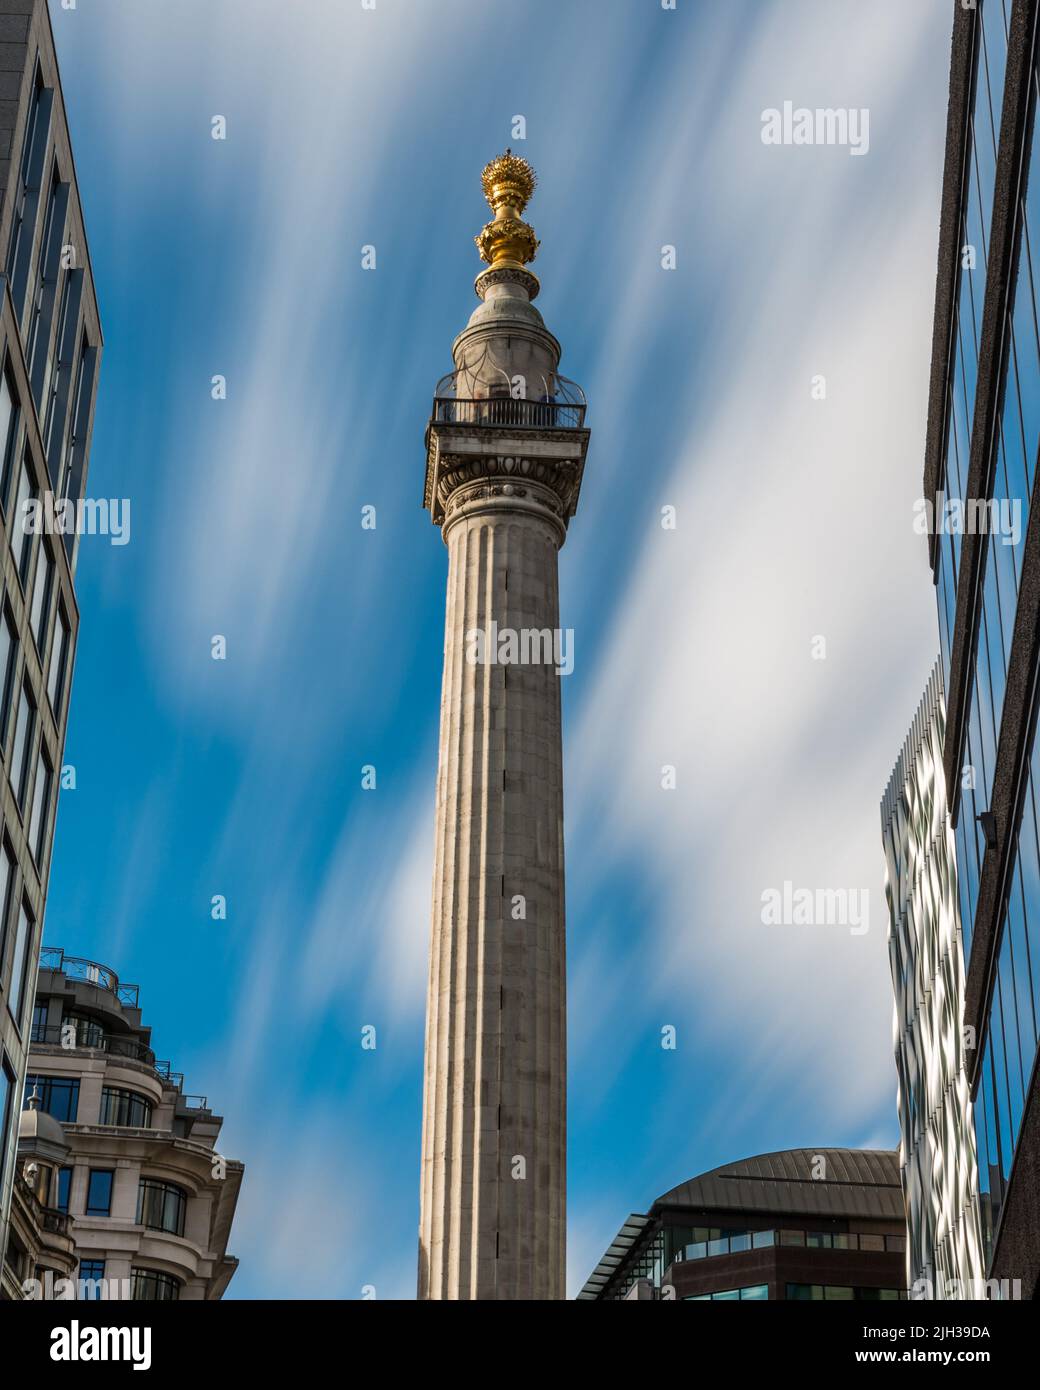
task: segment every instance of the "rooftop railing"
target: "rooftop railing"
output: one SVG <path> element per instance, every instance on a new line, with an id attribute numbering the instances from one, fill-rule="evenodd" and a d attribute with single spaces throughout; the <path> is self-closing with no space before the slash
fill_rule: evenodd
<path id="1" fill-rule="evenodd" d="M 157 1060 L 153 1051 L 137 1039 L 107 1032 L 95 1020 L 78 1016 L 67 1016 L 67 1022 L 76 1026 L 75 1046 L 95 1048 L 105 1051 L 110 1055 L 127 1057 L 149 1066 L 160 1080 L 179 1091 L 178 1108 L 182 1110 L 208 1110 L 208 1098 L 202 1095 L 183 1094 L 184 1074 L 174 1070 L 169 1060 Z M 85 982 L 112 993 L 123 1003 L 138 1008 L 139 985 L 121 983 L 113 970 L 99 963 L 84 958 L 69 956 L 60 948 L 43 947 L 40 956 L 40 968 L 61 972 L 69 979 Z M 37 1044 L 67 1046 L 63 1033 L 64 1024 L 54 1027 L 34 1024 L 30 1040 Z"/>
<path id="2" fill-rule="evenodd" d="M 154 1065 L 156 1074 L 178 1090 L 183 1089 L 184 1075 L 171 1069 L 171 1063 L 167 1061 L 156 1061 Z"/>
<path id="3" fill-rule="evenodd" d="M 530 428 L 575 429 L 584 426 L 585 404 L 553 400 L 515 399 L 507 395 L 475 399 L 440 396 L 434 397 L 432 419 L 439 422 L 494 427 L 498 426 Z"/>
<path id="4" fill-rule="evenodd" d="M 40 956 L 40 968 L 61 972 L 70 980 L 81 981 L 111 993 L 125 1006 L 138 1008 L 139 985 L 121 983 L 115 972 L 103 964 L 75 956 L 67 956 L 61 948 L 43 947 Z"/>

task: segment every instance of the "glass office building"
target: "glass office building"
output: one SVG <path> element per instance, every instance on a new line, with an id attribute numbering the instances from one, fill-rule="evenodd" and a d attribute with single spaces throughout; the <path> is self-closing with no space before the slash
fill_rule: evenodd
<path id="1" fill-rule="evenodd" d="M 578 1300 L 746 1301 L 875 1301 L 905 1298 L 905 1226 L 898 1157 L 892 1152 L 836 1149 L 801 1149 L 765 1154 L 723 1166 L 683 1183 L 656 1199 L 648 1213 L 629 1216 L 578 1294 Z"/>
<path id="2" fill-rule="evenodd" d="M 3 98 L 0 102 L 0 587 L 0 1185 L 0 1258 L 6 1247 L 20 1107 L 42 930 L 79 616 L 73 586 L 78 534 L 46 523 L 59 502 L 78 503 L 85 487 L 101 348 L 100 325 L 48 9 L 45 0 L 5 0 L 0 9 Z M 43 523 L 39 529 L 25 528 L 26 503 L 38 503 Z"/>
<path id="3" fill-rule="evenodd" d="M 943 683 L 946 693 L 945 779 L 958 868 L 958 903 L 963 939 L 966 1072 L 974 1103 L 984 1258 L 988 1278 L 1022 1280 L 1022 1297 L 1034 1295 L 1040 1270 L 1040 1212 L 1036 1197 L 1040 1167 L 1040 1107 L 1034 1086 L 1040 1019 L 1040 754 L 1035 738 L 1040 610 L 1040 516 L 1033 506 L 1040 439 L 1040 140 L 1034 139 L 1040 69 L 1037 4 L 1032 0 L 981 0 L 969 7 L 952 3 L 953 40 L 923 497 L 933 504 L 929 548 L 937 594 Z"/>
<path id="4" fill-rule="evenodd" d="M 900 1162 L 907 1219 L 907 1284 L 913 1297 L 948 1299 L 980 1296 L 984 1276 L 979 1224 L 976 1150 L 961 1024 L 964 1001 L 964 973 L 954 839 L 948 815 L 942 762 L 945 716 L 941 667 L 937 662 L 885 792 L 881 809 L 889 922 L 888 945 L 895 1000 L 894 1032 L 901 1139 Z"/>

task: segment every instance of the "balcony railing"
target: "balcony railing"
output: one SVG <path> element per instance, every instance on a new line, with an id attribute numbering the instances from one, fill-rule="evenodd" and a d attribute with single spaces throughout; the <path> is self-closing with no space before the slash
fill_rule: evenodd
<path id="1" fill-rule="evenodd" d="M 184 1074 L 171 1070 L 171 1063 L 167 1061 L 156 1061 L 154 1065 L 156 1073 L 159 1077 L 178 1090 L 182 1089 L 184 1081 Z"/>
<path id="2" fill-rule="evenodd" d="M 57 1046 L 69 1051 L 80 1049 L 94 1049 L 103 1051 L 113 1057 L 124 1057 L 150 1067 L 157 1079 L 183 1093 L 184 1075 L 173 1070 L 169 1061 L 156 1059 L 153 1051 L 136 1038 L 111 1034 L 90 1026 L 84 1027 L 85 1019 L 68 1019 L 68 1023 L 76 1026 L 74 1046 L 69 1047 L 64 1032 L 67 1024 L 52 1026 L 34 1025 L 31 1032 L 32 1044 Z M 207 1109 L 206 1097 L 201 1096 L 186 1096 L 182 1094 L 179 1103 L 182 1108 Z"/>
<path id="3" fill-rule="evenodd" d="M 63 1236 L 67 1235 L 68 1231 L 69 1218 L 67 1214 L 56 1209 L 44 1207 L 42 1211 L 42 1227 L 44 1231 Z"/>
<path id="4" fill-rule="evenodd" d="M 479 399 L 465 399 L 438 396 L 434 398 L 432 419 L 440 422 L 494 427 L 499 426 L 528 428 L 577 429 L 583 426 L 586 406 L 582 404 L 550 400 L 514 399 L 509 395 Z"/>
<path id="5" fill-rule="evenodd" d="M 63 1236 L 68 1234 L 69 1218 L 67 1214 L 57 1209 L 46 1206 L 42 1203 L 33 1188 L 22 1178 L 19 1182 L 19 1194 L 32 1211 L 35 1220 L 40 1229 L 46 1232 Z"/>
<path id="6" fill-rule="evenodd" d="M 905 1236 L 876 1233 L 815 1232 L 800 1230 L 766 1230 L 740 1233 L 688 1245 L 675 1256 L 676 1261 L 690 1261 L 722 1255 L 736 1254 L 774 1246 L 868 1252 L 901 1252 L 905 1250 Z"/>
<path id="7" fill-rule="evenodd" d="M 134 1008 L 138 1007 L 139 985 L 121 983 L 115 972 L 105 965 L 83 958 L 67 956 L 61 948 L 43 947 L 40 956 L 40 969 L 60 971 L 69 979 L 84 982 L 111 993 L 123 1004 Z"/>
<path id="8" fill-rule="evenodd" d="M 155 1069 L 158 1075 L 166 1079 L 169 1073 L 169 1063 L 156 1063 L 154 1052 L 136 1038 L 117 1035 L 105 1032 L 99 1028 L 81 1026 L 83 1021 L 70 1019 L 67 1024 L 56 1026 L 34 1025 L 31 1032 L 31 1041 L 36 1044 L 55 1045 L 71 1050 L 86 1048 L 101 1050 L 113 1056 L 124 1057 L 141 1062 Z M 75 1037 L 73 1046 L 68 1045 L 64 1031 L 69 1025 L 75 1026 Z M 165 1070 L 159 1071 L 161 1065 Z"/>

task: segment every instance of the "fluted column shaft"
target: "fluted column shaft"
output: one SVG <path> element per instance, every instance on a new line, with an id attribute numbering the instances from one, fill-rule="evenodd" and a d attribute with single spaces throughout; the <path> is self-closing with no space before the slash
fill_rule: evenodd
<path id="1" fill-rule="evenodd" d="M 426 1044 L 420 1230 L 420 1297 L 447 1299 L 558 1299 L 565 1296 L 565 929 L 560 679 L 554 664 L 473 664 L 467 635 L 476 630 L 559 630 L 557 554 L 563 528 L 534 509 L 501 497 L 463 507 L 443 525 L 449 557 L 436 814 L 436 839 Z"/>

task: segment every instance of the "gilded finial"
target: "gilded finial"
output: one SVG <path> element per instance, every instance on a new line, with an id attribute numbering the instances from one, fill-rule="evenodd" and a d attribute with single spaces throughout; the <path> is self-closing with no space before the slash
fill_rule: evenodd
<path id="1" fill-rule="evenodd" d="M 485 197 L 494 214 L 494 219 L 485 226 L 475 240 L 482 259 L 494 268 L 506 267 L 519 268 L 535 257 L 539 244 L 532 227 L 521 219 L 521 215 L 532 195 L 537 181 L 535 173 L 528 161 L 507 151 L 487 164 L 482 173 L 482 184 Z"/>

